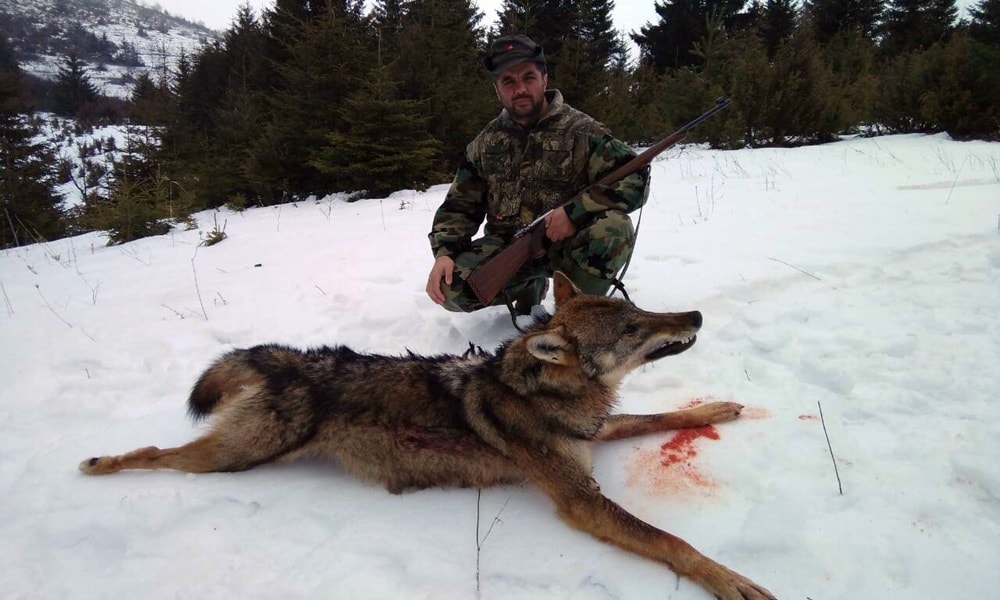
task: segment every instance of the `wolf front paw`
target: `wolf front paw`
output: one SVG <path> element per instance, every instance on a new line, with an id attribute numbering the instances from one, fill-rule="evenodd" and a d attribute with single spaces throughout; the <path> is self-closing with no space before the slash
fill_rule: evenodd
<path id="1" fill-rule="evenodd" d="M 693 419 L 700 420 L 702 425 L 708 425 L 726 422 L 737 419 L 740 415 L 744 407 L 740 404 L 733 402 L 712 402 L 689 409 Z"/>
<path id="2" fill-rule="evenodd" d="M 776 598 L 770 591 L 747 578 L 719 564 L 720 572 L 716 573 L 703 583 L 721 600 L 776 600 Z"/>

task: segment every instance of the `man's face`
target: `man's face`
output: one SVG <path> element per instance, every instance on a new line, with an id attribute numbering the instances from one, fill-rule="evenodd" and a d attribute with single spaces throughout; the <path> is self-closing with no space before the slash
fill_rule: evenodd
<path id="1" fill-rule="evenodd" d="M 541 73 L 535 63 L 531 61 L 527 61 L 514 66 L 506 70 L 497 77 L 494 83 L 496 91 L 502 105 L 508 112 L 514 121 L 522 125 L 529 126 L 537 122 L 547 106 L 547 102 L 544 95 L 547 85 L 547 75 Z"/>

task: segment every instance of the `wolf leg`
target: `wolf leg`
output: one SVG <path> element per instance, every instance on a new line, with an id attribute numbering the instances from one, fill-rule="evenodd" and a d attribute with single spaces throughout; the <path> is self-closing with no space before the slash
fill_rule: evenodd
<path id="1" fill-rule="evenodd" d="M 553 500 L 561 517 L 571 526 L 624 549 L 665 564 L 678 574 L 690 578 L 706 588 L 721 600 L 776 600 L 772 593 L 749 579 L 708 558 L 682 539 L 644 522 L 601 494 L 599 487 L 589 475 L 571 459 L 551 453 L 540 459 L 531 458 L 530 451 L 523 450 L 517 453 L 533 481 Z"/>
<path id="2" fill-rule="evenodd" d="M 243 470 L 254 465 L 249 464 L 242 468 L 234 468 L 231 462 L 227 463 L 223 458 L 228 453 L 220 452 L 220 443 L 210 434 L 180 447 L 164 449 L 153 447 L 141 448 L 123 455 L 96 457 L 85 460 L 79 465 L 80 470 L 86 474 L 97 475 L 114 473 L 126 469 L 171 469 L 194 473 Z"/>
<path id="3" fill-rule="evenodd" d="M 604 422 L 595 439 L 602 441 L 608 441 L 683 428 L 702 427 L 708 425 L 730 421 L 739 417 L 743 406 L 732 402 L 711 402 L 693 408 L 671 412 L 647 415 L 630 415 L 626 414 L 612 415 Z"/>

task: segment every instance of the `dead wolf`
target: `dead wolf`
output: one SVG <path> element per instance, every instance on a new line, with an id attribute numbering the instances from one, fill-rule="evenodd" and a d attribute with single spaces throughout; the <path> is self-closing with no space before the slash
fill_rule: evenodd
<path id="1" fill-rule="evenodd" d="M 389 357 L 357 353 L 341 345 L 303 351 L 277 345 L 264 345 L 227 352 L 199 377 L 189 397 L 189 410 L 194 419 L 216 416 L 209 433 L 183 446 L 162 450 L 152 446 L 121 455 L 87 459 L 80 464 L 82 472 L 98 476 L 126 469 L 173 469 L 189 472 L 243 471 L 266 462 L 309 456 L 329 457 L 367 481 L 383 484 L 392 493 L 435 486 L 481 487 L 528 480 L 548 494 L 564 521 L 603 540 L 665 564 L 724 599 L 755 600 L 774 598 L 766 589 L 705 556 L 683 540 L 646 523 L 605 497 L 592 477 L 590 443 L 728 421 L 739 417 L 742 405 L 719 401 L 686 410 L 648 415 L 610 414 L 622 377 L 639 366 L 690 349 L 703 322 L 699 312 L 653 314 L 622 300 L 584 294 L 558 272 L 554 277 L 555 315 L 541 319 L 523 335 L 500 346 L 494 353 L 470 351 L 463 355 Z"/>

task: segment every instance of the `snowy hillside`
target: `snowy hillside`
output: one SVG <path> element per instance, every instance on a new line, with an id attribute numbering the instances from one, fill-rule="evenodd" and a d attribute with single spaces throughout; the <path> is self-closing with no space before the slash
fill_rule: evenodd
<path id="1" fill-rule="evenodd" d="M 1000 592 L 1000 397 L 1000 144 L 952 142 L 945 136 L 894 136 L 804 148 L 721 152 L 686 145 L 654 164 L 653 183 L 627 285 L 636 304 L 652 310 L 701 310 L 706 320 L 696 347 L 629 376 L 622 390 L 621 411 L 660 412 L 715 398 L 745 404 L 744 418 L 701 436 L 660 435 L 596 447 L 595 475 L 608 497 L 787 599 L 986 599 Z M 185 417 L 186 394 L 201 371 L 224 350 L 266 342 L 310 346 L 339 343 L 367 352 L 461 352 L 471 342 L 490 348 L 514 333 L 503 308 L 453 315 L 434 306 L 422 292 L 431 261 L 425 235 L 446 185 L 423 193 L 401 192 L 387 199 L 347 203 L 336 197 L 262 209 L 199 214 L 200 231 L 181 231 L 112 248 L 94 234 L 0 252 L 0 494 L 0 598 L 94 598 L 636 599 L 707 600 L 708 593 L 665 568 L 571 530 L 559 521 L 546 497 L 530 486 L 426 491 L 395 496 L 348 478 L 334 465 L 316 462 L 266 466 L 241 474 L 186 475 L 173 472 L 129 472 L 95 479 L 76 471 L 82 458 L 148 446 L 182 445 L 201 431 Z M 198 244 L 213 227 L 224 227 L 229 239 L 208 248 Z"/>
<path id="2" fill-rule="evenodd" d="M 173 69 L 182 55 L 192 55 L 219 34 L 207 28 L 129 0 L 0 0 L 0 16 L 5 24 L 24 71 L 46 79 L 54 79 L 70 47 L 90 44 L 94 53 L 107 56 L 103 61 L 80 51 L 80 58 L 88 62 L 88 76 L 100 92 L 108 96 L 127 97 L 137 75 L 149 71 L 155 74 L 166 68 Z"/>

